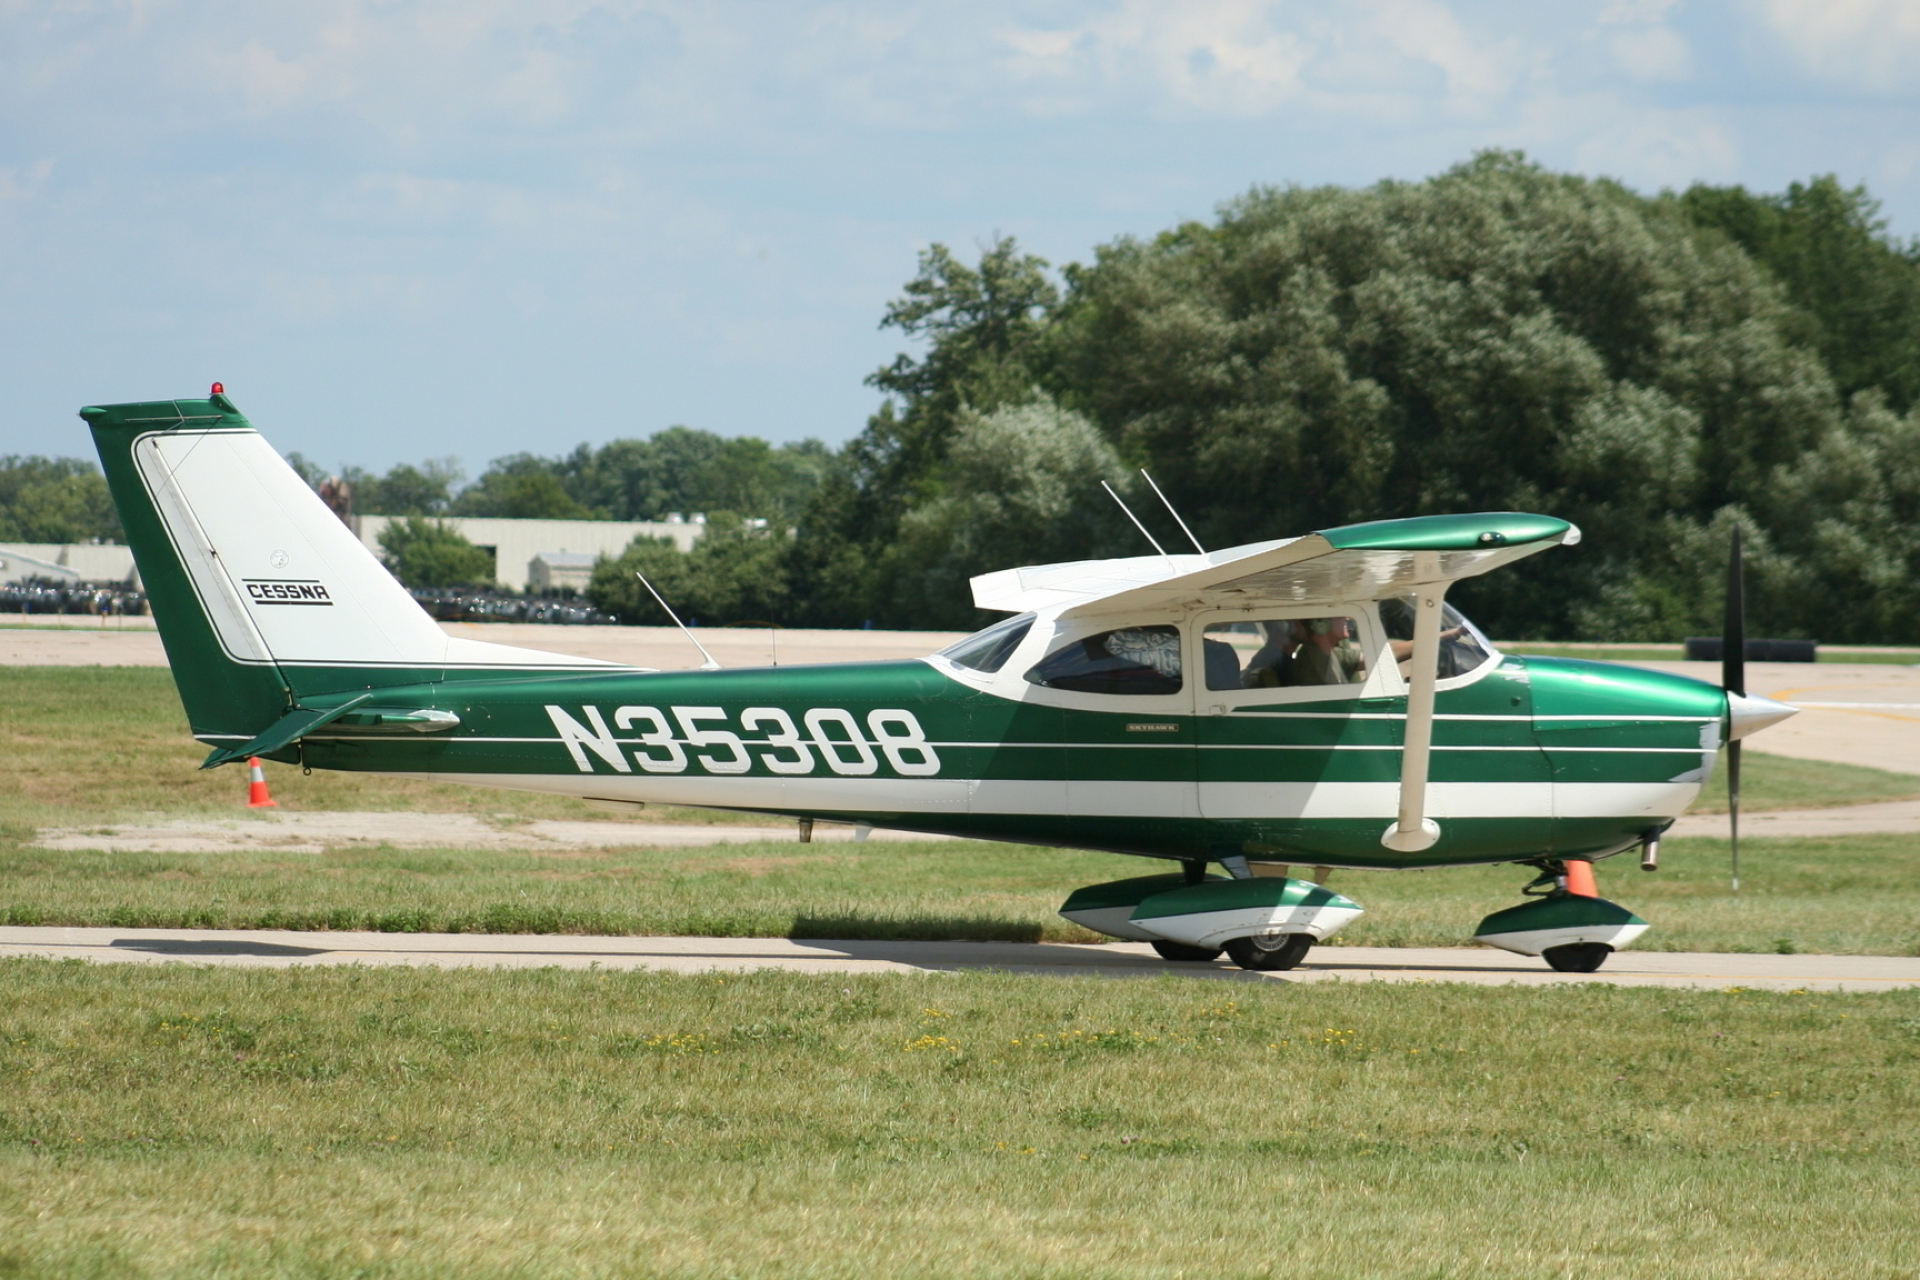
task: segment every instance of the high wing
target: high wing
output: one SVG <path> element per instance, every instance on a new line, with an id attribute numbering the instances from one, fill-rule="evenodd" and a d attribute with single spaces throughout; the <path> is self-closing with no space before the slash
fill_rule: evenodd
<path id="1" fill-rule="evenodd" d="M 1205 607 L 1246 607 L 1347 602 L 1395 596 L 1485 573 L 1551 547 L 1578 543 L 1580 530 L 1563 519 L 1524 513 L 1482 513 L 1420 517 L 1355 524 L 1289 539 L 1248 544 L 1203 555 L 1148 556 L 1023 567 L 977 576 L 971 580 L 976 607 L 1012 612 L 1058 608 L 1062 617 L 1125 611 Z"/>
<path id="2" fill-rule="evenodd" d="M 1388 848 L 1414 853 L 1434 845 L 1441 830 L 1425 813 L 1435 699 L 1441 601 L 1450 585 L 1555 546 L 1578 543 L 1580 531 L 1567 520 L 1525 513 L 1475 513 L 1421 517 L 1349 525 L 1288 540 L 1251 544 L 1205 555 L 1145 557 L 1027 567 L 973 578 L 975 605 L 1005 611 L 1056 610 L 1058 618 L 1138 611 L 1335 604 L 1397 596 L 1413 596 L 1416 616 L 1412 645 L 1398 817 L 1381 839 Z"/>

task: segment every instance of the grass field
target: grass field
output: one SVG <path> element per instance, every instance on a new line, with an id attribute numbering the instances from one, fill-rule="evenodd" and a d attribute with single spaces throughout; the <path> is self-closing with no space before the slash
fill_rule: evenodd
<path id="1" fill-rule="evenodd" d="M 772 1277 L 981 1276 L 1517 1278 L 1913 1276 L 1920 1233 L 1920 992 L 1838 995 L 1627 989 L 1064 978 L 977 973 L 877 977 L 375 969 L 254 970 L 0 960 L 0 1277 Z M 241 782 L 234 769 L 200 774 L 164 670 L 0 670 L 0 919 L 15 923 L 1090 939 L 1052 914 L 1068 888 L 1143 870 L 1137 860 L 994 844 L 764 845 L 525 854 L 355 849 L 313 855 L 49 853 L 27 845 L 37 826 L 102 824 L 139 813 L 234 814 Z M 1652 948 L 1920 953 L 1920 840 L 1748 841 L 1743 899 L 1729 898 L 1722 841 L 1670 841 L 1658 876 L 1604 862 L 1601 890 L 1653 919 Z M 1526 871 L 1513 868 L 1335 877 L 1370 909 L 1340 940 L 1357 944 L 1458 943 L 1485 912 L 1513 903 Z M 567 801 L 274 768 L 275 792 L 288 807 L 602 817 Z M 1915 779 L 1749 756 L 1748 806 L 1840 803 L 1913 794 Z"/>
<path id="2" fill-rule="evenodd" d="M 1493 989 L 1035 978 L 985 974 L 879 978 L 374 970 L 243 971 L 5 961 L 0 971 L 0 1276 L 966 1276 L 1910 1277 L 1920 1249 L 1920 992 L 1835 996 L 1599 988 Z"/>
<path id="3" fill-rule="evenodd" d="M 40 825 L 98 825 L 129 813 L 235 814 L 242 780 L 235 770 L 200 772 L 164 670 L 35 668 L 0 673 L 0 923 L 160 927 L 238 927 L 1097 941 L 1054 913 L 1072 887 L 1150 870 L 1136 859 L 994 844 L 800 845 L 783 828 L 768 843 L 707 849 L 492 853 L 455 850 L 340 849 L 323 854 L 249 853 L 167 855 L 49 852 L 29 847 Z M 1743 849 L 1745 892 L 1737 902 L 1729 894 L 1723 841 L 1669 841 L 1659 875 L 1641 875 L 1627 857 L 1601 864 L 1602 891 L 1655 922 L 1640 946 L 1665 949 L 1920 954 L 1920 840 L 1889 836 L 1848 840 L 1748 840 Z M 1508 867 L 1421 873 L 1339 873 L 1333 883 L 1369 908 L 1338 940 L 1351 945 L 1453 945 L 1465 940 L 1483 914 L 1514 903 L 1529 871 Z M 566 800 L 275 767 L 276 792 L 288 808 L 423 809 L 531 816 L 605 816 Z M 1749 809 L 1894 798 L 1920 791 L 1915 777 L 1757 755 L 1749 754 L 1745 798 Z M 708 814 L 666 810 L 675 819 Z"/>
<path id="4" fill-rule="evenodd" d="M 801 845 L 787 843 L 672 850 L 585 850 L 560 854 L 354 849 L 317 854 L 149 854 L 52 852 L 0 845 L 0 924 L 130 927 L 348 929 L 402 931 L 1104 941 L 1054 914 L 1073 887 L 1150 871 L 1153 865 L 1116 856 L 988 844 Z M 1902 835 L 1837 840 L 1768 840 L 1743 843 L 1743 893 L 1736 901 L 1729 892 L 1724 841 L 1669 841 L 1659 874 L 1642 875 L 1628 857 L 1600 863 L 1600 891 L 1653 922 L 1639 949 L 1917 955 L 1920 943 L 1920 841 Z M 1335 872 L 1332 883 L 1368 909 L 1334 940 L 1343 945 L 1463 945 L 1483 915 L 1517 903 L 1529 869 L 1497 867 L 1409 873 Z"/>

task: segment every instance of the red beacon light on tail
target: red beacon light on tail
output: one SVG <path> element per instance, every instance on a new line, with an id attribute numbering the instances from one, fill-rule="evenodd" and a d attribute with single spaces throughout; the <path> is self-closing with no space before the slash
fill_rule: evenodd
<path id="1" fill-rule="evenodd" d="M 213 395 L 224 395 L 224 386 L 222 382 L 217 381 L 212 384 L 210 394 Z"/>

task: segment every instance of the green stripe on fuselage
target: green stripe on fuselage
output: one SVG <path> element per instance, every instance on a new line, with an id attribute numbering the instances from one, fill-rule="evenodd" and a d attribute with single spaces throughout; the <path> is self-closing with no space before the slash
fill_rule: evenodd
<path id="1" fill-rule="evenodd" d="M 1668 785 L 1690 794 L 1682 777 L 1702 770 L 1701 736 L 1716 689 L 1699 693 L 1656 680 L 1653 700 L 1667 720 L 1620 714 L 1603 750 L 1542 746 L 1528 693 L 1541 685 L 1537 666 L 1508 659 L 1504 668 L 1465 688 L 1440 693 L 1431 776 L 1443 797 L 1448 783 L 1483 784 L 1475 794 L 1519 812 L 1443 815 L 1441 843 L 1417 857 L 1394 854 L 1378 844 L 1387 819 L 1378 812 L 1328 812 L 1321 802 L 1299 817 L 1301 798 L 1335 796 L 1341 784 L 1366 784 L 1373 808 L 1398 785 L 1404 701 L 1392 697 L 1294 706 L 1283 713 L 1215 715 L 1067 710 L 984 695 L 920 661 L 690 673 L 555 673 L 449 672 L 443 681 L 381 690 L 379 703 L 453 711 L 462 724 L 446 734 L 319 735 L 304 742 L 305 762 L 319 768 L 536 780 L 541 789 L 604 795 L 612 782 L 670 793 L 678 780 L 699 781 L 699 797 L 675 800 L 904 826 L 914 829 L 1168 856 L 1213 857 L 1225 852 L 1328 865 L 1425 866 L 1508 860 L 1545 854 L 1610 852 L 1633 842 L 1657 816 L 1629 806 L 1616 817 L 1557 817 L 1548 793 L 1552 782 Z M 837 774 L 804 723 L 807 711 L 845 712 L 871 745 L 870 715 L 907 710 L 937 762 L 936 772 L 902 773 L 879 747 L 868 745 L 873 767 L 866 774 Z M 652 721 L 614 728 L 620 708 L 658 708 L 687 763 L 683 773 L 620 772 L 589 749 L 582 770 L 554 727 L 550 705 L 584 726 L 596 707 L 621 758 L 665 752 L 641 742 Z M 764 786 L 729 802 L 726 783 L 792 779 L 768 766 L 776 735 L 742 727 L 743 712 L 779 707 L 810 746 L 814 766 L 800 779 L 834 782 L 836 803 L 809 804 L 802 789 L 772 804 Z M 733 759 L 733 750 L 691 742 L 673 708 L 719 708 L 697 726 L 738 736 L 750 758 L 744 772 L 717 775 L 698 759 Z M 1208 816 L 1206 800 L 1221 783 L 1273 796 L 1274 811 L 1251 817 Z M 1138 795 L 1183 795 L 1190 784 L 1194 799 L 1149 814 L 1102 812 L 1095 804 Z M 921 788 L 965 782 L 970 798 L 902 802 L 900 784 Z M 1614 712 L 1630 712 L 1632 680 L 1610 674 L 1599 684 Z M 1574 705 L 1590 673 L 1561 669 L 1556 706 Z M 1577 708 L 1582 742 L 1599 732 L 1606 707 Z M 1004 811 L 1005 788 L 1026 787 L 1023 811 Z"/>

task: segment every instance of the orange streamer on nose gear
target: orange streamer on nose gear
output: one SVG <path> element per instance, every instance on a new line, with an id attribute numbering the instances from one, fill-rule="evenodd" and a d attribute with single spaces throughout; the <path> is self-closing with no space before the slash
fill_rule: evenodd
<path id="1" fill-rule="evenodd" d="M 250 757 L 248 762 L 250 782 L 249 789 L 248 808 L 277 807 L 277 803 L 270 796 L 261 760 L 257 757 Z"/>
<path id="2" fill-rule="evenodd" d="M 1566 864 L 1566 886 L 1570 895 L 1598 898 L 1597 886 L 1592 863 L 1581 860 L 1569 860 Z"/>

